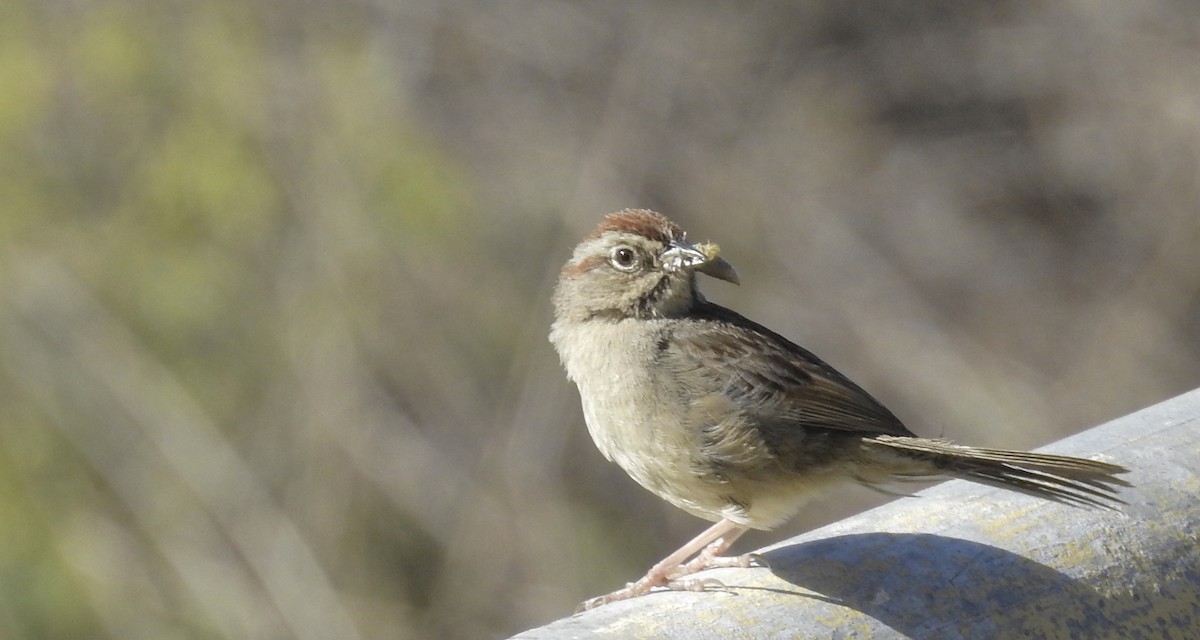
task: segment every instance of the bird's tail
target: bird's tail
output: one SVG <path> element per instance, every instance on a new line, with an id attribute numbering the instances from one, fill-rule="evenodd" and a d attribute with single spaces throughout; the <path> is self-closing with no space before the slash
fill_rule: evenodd
<path id="1" fill-rule="evenodd" d="M 912 471 L 895 474 L 902 479 L 942 475 L 958 477 L 1068 504 L 1109 508 L 1125 503 L 1116 496 L 1118 488 L 1131 486 L 1128 482 L 1115 476 L 1129 470 L 1115 464 L 1066 456 L 956 445 L 945 440 L 881 435 L 864 439 L 864 444 L 869 447 L 880 447 L 919 463 Z"/>

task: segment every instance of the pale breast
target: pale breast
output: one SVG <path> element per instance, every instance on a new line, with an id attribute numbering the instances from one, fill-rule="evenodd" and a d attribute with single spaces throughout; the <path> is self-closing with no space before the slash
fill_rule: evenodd
<path id="1" fill-rule="evenodd" d="M 582 325 L 575 323 L 555 323 L 551 336 L 570 378 L 579 388 L 585 421 L 596 446 L 607 459 L 615 462 L 638 483 L 678 507 L 703 518 L 716 520 L 727 515 L 731 507 L 727 494 L 729 488 L 704 477 L 697 471 L 698 449 L 694 426 L 682 424 L 690 415 L 674 382 L 655 362 L 661 332 L 655 331 L 654 321 L 592 321 Z"/>

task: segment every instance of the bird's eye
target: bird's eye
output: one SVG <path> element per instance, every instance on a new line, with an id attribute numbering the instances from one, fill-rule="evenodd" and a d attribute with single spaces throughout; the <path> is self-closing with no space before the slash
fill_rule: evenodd
<path id="1" fill-rule="evenodd" d="M 620 246 L 613 249 L 610 255 L 610 262 L 616 268 L 623 271 L 631 271 L 637 267 L 638 263 L 636 252 L 632 248 L 625 246 Z"/>

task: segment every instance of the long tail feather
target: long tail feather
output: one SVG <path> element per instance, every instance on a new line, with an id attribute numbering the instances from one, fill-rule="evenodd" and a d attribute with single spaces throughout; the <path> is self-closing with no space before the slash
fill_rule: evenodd
<path id="1" fill-rule="evenodd" d="M 1110 508 L 1125 503 L 1116 496 L 1118 488 L 1130 486 L 1128 482 L 1115 476 L 1129 470 L 1111 463 L 1066 456 L 964 446 L 943 440 L 882 435 L 865 439 L 865 443 L 884 447 L 911 459 L 929 464 L 929 472 L 915 470 L 907 476 L 949 475 L 1073 505 Z"/>

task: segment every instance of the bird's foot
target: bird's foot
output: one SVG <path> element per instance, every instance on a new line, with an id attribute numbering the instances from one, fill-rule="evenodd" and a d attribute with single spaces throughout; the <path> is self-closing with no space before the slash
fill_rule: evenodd
<path id="1" fill-rule="evenodd" d="M 668 572 L 670 580 L 665 586 L 673 590 L 702 591 L 721 591 L 730 592 L 729 588 L 722 582 L 714 578 L 680 580 L 680 578 L 710 569 L 719 568 L 748 568 L 766 565 L 760 555 L 751 553 L 737 556 L 716 555 L 725 549 L 720 547 L 721 540 L 709 545 L 694 559 Z"/>
<path id="2" fill-rule="evenodd" d="M 669 571 L 668 577 L 672 580 L 709 569 L 720 568 L 749 568 L 759 566 L 766 566 L 764 559 L 758 554 L 750 553 L 737 556 L 727 556 L 719 555 L 730 547 L 721 540 L 717 540 L 707 546 L 693 559 Z"/>
<path id="3" fill-rule="evenodd" d="M 586 600 L 577 608 L 576 613 L 593 609 L 603 605 L 644 595 L 659 587 L 674 591 L 689 591 L 693 592 L 716 591 L 730 592 L 729 588 L 722 582 L 713 578 L 679 580 L 662 575 L 652 576 L 648 575 L 639 580 L 611 593 Z M 679 573 L 678 576 L 690 575 L 687 573 Z M 730 560 L 736 560 L 736 558 L 724 558 Z M 744 566 L 731 564 L 726 566 Z"/>
<path id="4" fill-rule="evenodd" d="M 657 566 L 636 582 L 629 583 L 623 588 L 602 596 L 595 597 L 584 601 L 577 609 L 576 613 L 593 609 L 602 605 L 618 601 L 629 599 L 646 594 L 656 587 L 668 587 L 671 581 L 668 575 L 668 571 L 660 570 Z"/>
<path id="5" fill-rule="evenodd" d="M 576 612 L 590 610 L 602 605 L 647 594 L 657 587 L 687 591 L 729 590 L 724 584 L 715 579 L 683 580 L 678 579 L 709 568 L 728 567 L 741 567 L 746 568 L 765 564 L 757 554 L 729 557 L 721 555 L 746 531 L 746 527 L 727 520 L 722 520 L 655 565 L 641 579 L 609 594 L 583 601 Z"/>
<path id="6" fill-rule="evenodd" d="M 576 611 L 580 612 L 593 609 L 602 605 L 644 595 L 659 587 L 669 590 L 698 592 L 711 591 L 731 592 L 723 582 L 714 578 L 692 579 L 681 579 L 704 570 L 716 568 L 748 568 L 767 565 L 759 554 L 745 554 L 737 556 L 728 556 L 714 555 L 719 543 L 713 543 L 693 560 L 675 567 L 661 568 L 657 567 L 639 580 L 611 593 L 584 601 Z"/>

